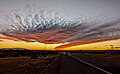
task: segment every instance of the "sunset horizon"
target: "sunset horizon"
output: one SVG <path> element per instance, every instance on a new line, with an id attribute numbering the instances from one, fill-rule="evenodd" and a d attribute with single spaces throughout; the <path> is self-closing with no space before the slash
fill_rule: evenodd
<path id="1" fill-rule="evenodd" d="M 66 43 L 52 44 L 48 44 L 37 42 L 28 42 L 17 39 L 10 37 L 6 37 L 6 39 L 2 39 L 1 37 L 0 41 L 1 39 L 0 44 L 0 49 L 5 48 L 22 48 L 32 50 L 112 50 L 111 46 L 109 45 L 113 45 L 114 46 L 114 50 L 120 50 L 119 45 L 120 47 L 119 43 L 120 45 L 120 39 L 112 40 L 98 42 L 88 43 L 77 45 L 79 44 L 63 47 L 61 49 L 61 46 L 63 46 L 67 44 L 68 46 L 69 43 L 64 44 Z"/>

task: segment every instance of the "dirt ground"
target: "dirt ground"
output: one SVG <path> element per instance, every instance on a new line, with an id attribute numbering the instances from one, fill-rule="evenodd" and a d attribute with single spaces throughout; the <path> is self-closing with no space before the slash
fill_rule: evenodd
<path id="1" fill-rule="evenodd" d="M 51 56 L 41 57 L 37 59 L 31 59 L 28 57 L 19 57 L 5 58 L 0 58 L 0 74 L 47 74 L 48 71 L 49 73 L 50 74 L 50 73 L 53 74 L 55 73 L 50 70 L 52 69 L 54 71 L 58 71 L 53 69 L 57 69 L 58 68 L 54 68 L 59 64 L 56 65 L 55 63 L 59 61 L 56 61 L 59 59 L 59 55 L 53 55 Z"/>

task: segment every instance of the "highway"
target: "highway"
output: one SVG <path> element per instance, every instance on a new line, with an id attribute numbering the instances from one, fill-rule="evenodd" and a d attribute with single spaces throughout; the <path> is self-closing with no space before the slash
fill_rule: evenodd
<path id="1" fill-rule="evenodd" d="M 75 59 L 75 58 L 70 56 L 66 54 L 63 54 L 61 57 L 61 61 L 60 74 L 113 74 L 111 73 L 108 72 L 108 73 L 95 68 L 80 61 Z"/>

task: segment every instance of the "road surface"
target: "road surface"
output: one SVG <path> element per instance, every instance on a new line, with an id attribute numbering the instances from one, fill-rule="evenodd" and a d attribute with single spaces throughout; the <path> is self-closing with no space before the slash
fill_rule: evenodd
<path id="1" fill-rule="evenodd" d="M 64 53 L 61 57 L 61 61 L 60 74 L 106 74 L 103 72 L 98 70 L 87 65 L 77 61 L 65 54 Z"/>

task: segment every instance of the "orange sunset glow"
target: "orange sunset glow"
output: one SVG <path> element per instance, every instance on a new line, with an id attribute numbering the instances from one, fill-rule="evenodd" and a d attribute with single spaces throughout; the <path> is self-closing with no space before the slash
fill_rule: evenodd
<path id="1" fill-rule="evenodd" d="M 31 50 L 59 50 L 55 48 L 57 48 L 58 47 L 65 44 L 66 43 L 52 44 L 47 44 L 36 42 L 32 42 L 18 41 L 20 42 L 16 41 L 9 39 L 11 40 L 7 39 L 0 39 L 0 48 L 23 48 Z M 60 51 L 61 50 L 111 50 L 111 46 L 109 45 L 114 45 L 115 50 L 120 50 L 119 45 L 120 47 L 120 39 L 116 40 L 113 40 L 101 42 L 99 42 L 88 44 L 80 45 L 72 46 L 64 48 L 59 48 Z"/>
<path id="2" fill-rule="evenodd" d="M 19 42 L 10 40 L 2 39 L 1 38 L 2 41 L 0 43 L 0 48 L 23 48 L 31 50 L 45 50 L 45 44 L 37 42 L 29 42 L 21 41 Z M 53 50 L 56 46 L 60 46 L 62 44 L 47 44 L 46 46 L 46 50 Z"/>
<path id="3" fill-rule="evenodd" d="M 55 44 L 57 43 L 51 43 L 53 44 L 49 43 L 45 44 L 46 43 L 34 42 L 30 42 L 25 40 L 21 40 L 17 38 L 3 35 L 0 35 L 0 48 L 23 48 L 31 50 L 111 50 L 111 46 L 109 45 L 113 45 L 115 50 L 120 50 L 120 39 L 118 38 L 114 39 L 116 38 L 104 39 L 98 39 L 90 41 L 75 41 L 71 43 L 65 42 L 67 43 L 59 43 Z"/>

